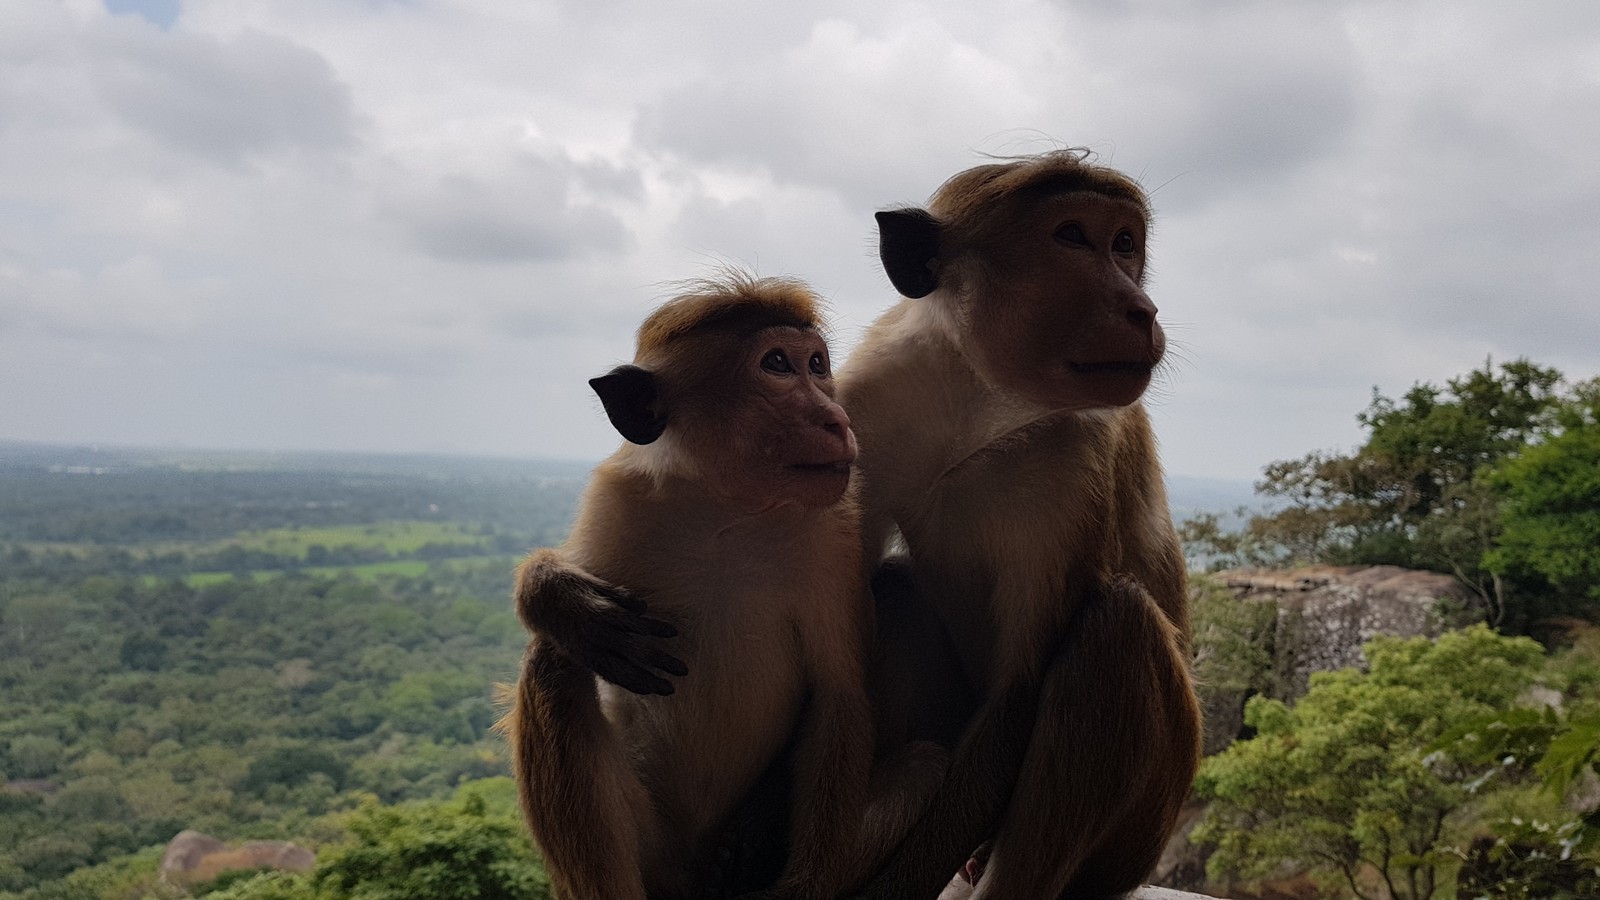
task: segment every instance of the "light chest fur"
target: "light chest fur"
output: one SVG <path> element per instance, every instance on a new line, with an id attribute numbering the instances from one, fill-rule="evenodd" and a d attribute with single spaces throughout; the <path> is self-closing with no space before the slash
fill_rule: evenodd
<path id="1" fill-rule="evenodd" d="M 662 642 L 662 648 L 685 662 L 689 675 L 676 681 L 670 696 L 640 696 L 595 679 L 604 714 L 617 730 L 660 815 L 665 830 L 657 846 L 644 849 L 666 855 L 697 852 L 793 733 L 804 703 L 807 674 L 802 665 L 802 628 L 849 639 L 863 599 L 852 560 L 858 551 L 853 531 L 834 527 L 816 511 L 787 507 L 752 515 L 700 502 L 686 518 L 670 484 L 654 487 L 648 479 L 608 479 L 602 483 L 628 485 L 629 489 L 585 498 L 586 515 L 563 548 L 573 563 L 614 584 L 626 585 L 649 604 L 649 614 L 672 623 L 680 634 Z M 841 558 L 841 565 L 821 570 L 809 561 Z M 628 515 L 606 515 L 616 504 L 627 504 Z M 671 510 L 671 521 L 655 514 Z M 713 729 L 696 724 L 719 722 Z"/>
<path id="2" fill-rule="evenodd" d="M 925 315 L 908 307 L 884 318 L 841 376 L 841 398 L 852 416 L 860 444 L 869 533 L 898 527 L 914 561 L 920 590 L 950 629 L 967 673 L 977 683 L 992 683 L 1043 658 L 1039 638 L 1059 632 L 1073 611 L 1070 585 L 1099 574 L 1131 572 L 1161 586 L 1183 577 L 1171 559 L 1175 545 L 1158 463 L 1147 451 L 1150 424 L 1142 407 L 1055 413 L 1026 406 L 987 388 Z M 995 646 L 1036 647 L 1041 653 L 995 656 Z M 1106 484 L 1133 485 L 1114 495 L 1103 489 Z M 1153 559 L 1164 570 L 1157 576 L 1146 572 Z"/>

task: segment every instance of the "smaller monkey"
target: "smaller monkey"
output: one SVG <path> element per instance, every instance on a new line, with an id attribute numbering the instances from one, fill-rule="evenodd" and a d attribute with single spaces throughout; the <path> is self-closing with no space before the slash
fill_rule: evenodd
<path id="1" fill-rule="evenodd" d="M 832 369 L 813 294 L 799 281 L 732 275 L 699 283 L 649 316 L 638 331 L 636 360 L 590 382 L 626 443 L 594 471 L 569 538 L 558 550 L 535 550 L 518 569 L 515 609 L 532 637 L 505 721 L 523 812 L 562 898 L 575 900 L 672 900 L 697 896 L 712 873 L 722 827 L 759 776 L 793 742 L 789 856 L 770 897 L 835 897 L 859 884 L 869 863 L 860 851 L 873 753 L 873 727 L 863 668 L 871 611 L 849 469 L 857 450 L 849 419 L 834 398 Z"/>

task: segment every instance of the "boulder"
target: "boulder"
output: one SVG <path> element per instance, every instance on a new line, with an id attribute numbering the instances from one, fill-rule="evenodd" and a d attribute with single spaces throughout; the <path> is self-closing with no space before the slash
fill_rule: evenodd
<path id="1" fill-rule="evenodd" d="M 184 830 L 170 842 L 160 864 L 159 872 L 162 882 L 190 884 L 212 881 L 225 872 L 242 870 L 267 869 L 302 872 L 309 871 L 315 866 L 315 854 L 289 841 L 248 841 L 235 848 L 229 848 L 226 843 L 214 837 L 192 830 Z"/>
<path id="2" fill-rule="evenodd" d="M 226 849 L 226 844 L 217 838 L 192 830 L 184 829 L 170 841 L 163 855 L 158 870 L 163 881 L 167 880 L 171 873 L 187 873 L 193 871 L 203 857 Z"/>
<path id="3" fill-rule="evenodd" d="M 1274 664 L 1274 697 L 1295 700 L 1307 691 L 1311 673 L 1366 665 L 1361 646 L 1378 635 L 1437 637 L 1445 631 L 1483 620 L 1482 600 L 1453 576 L 1392 566 L 1313 566 L 1290 570 L 1229 570 L 1216 575 L 1237 597 L 1271 601 L 1277 606 L 1277 625 L 1272 640 Z"/>

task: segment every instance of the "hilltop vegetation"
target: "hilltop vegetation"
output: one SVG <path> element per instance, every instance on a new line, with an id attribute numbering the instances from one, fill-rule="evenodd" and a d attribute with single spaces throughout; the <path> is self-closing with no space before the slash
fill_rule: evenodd
<path id="1" fill-rule="evenodd" d="M 1244 706 L 1245 736 L 1203 764 L 1196 793 L 1211 804 L 1194 837 L 1209 854 L 1208 875 L 1234 896 L 1248 896 L 1276 877 L 1299 872 L 1329 898 L 1590 898 L 1600 892 L 1600 630 L 1600 379 L 1571 383 L 1554 370 L 1519 360 L 1452 378 L 1444 387 L 1419 383 L 1397 401 L 1376 392 L 1357 420 L 1369 430 L 1366 442 L 1351 453 L 1318 452 L 1267 466 L 1258 490 L 1281 504 L 1231 531 L 1214 515 L 1192 519 L 1182 528 L 1192 555 L 1215 565 L 1395 565 L 1447 573 L 1475 592 L 1497 633 L 1481 625 L 1436 640 L 1379 638 L 1365 647 L 1365 668 L 1315 674 L 1308 692 L 1291 703 L 1256 695 Z M 1260 607 L 1201 581 L 1195 618 L 1203 684 L 1242 687 L 1259 683 L 1263 663 L 1251 639 L 1262 631 Z"/>
<path id="2" fill-rule="evenodd" d="M 269 466 L 213 457 L 207 467 L 99 450 L 89 466 L 78 451 L 0 447 L 0 830 L 0 897 L 153 896 L 159 848 L 185 827 L 227 837 L 292 839 L 322 851 L 318 896 L 340 897 L 366 880 L 398 877 L 373 860 L 374 847 L 401 854 L 405 836 L 422 827 L 459 852 L 493 852 L 509 893 L 481 895 L 542 896 L 542 875 L 515 821 L 500 740 L 493 735 L 492 684 L 513 678 L 524 640 L 507 601 L 512 566 L 528 546 L 560 540 L 581 483 L 582 467 L 438 462 L 431 471 L 411 461 L 344 460 L 342 470 L 311 469 L 298 459 Z M 305 877 L 260 878 L 260 896 L 311 885 Z M 258 896 L 243 880 L 215 896 Z"/>
<path id="3" fill-rule="evenodd" d="M 1491 612 L 1492 624 L 1519 633 L 1539 634 L 1561 616 L 1600 619 L 1600 378 L 1570 383 L 1557 371 L 1522 359 L 1496 366 L 1489 363 L 1441 386 L 1419 382 L 1397 400 L 1377 392 L 1356 418 L 1369 432 L 1365 443 L 1351 453 L 1321 451 L 1267 465 L 1256 491 L 1278 504 L 1273 511 L 1253 516 L 1240 530 L 1225 529 L 1216 515 L 1198 516 L 1186 522 L 1182 534 L 1192 551 L 1211 560 L 1214 567 L 1243 564 L 1282 565 L 1312 563 L 1394 565 L 1452 574 L 1479 594 Z"/>
<path id="4" fill-rule="evenodd" d="M 500 461 L 181 454 L 0 445 L 0 900 L 209 896 L 221 900 L 545 898 L 549 885 L 516 820 L 491 687 L 514 676 L 524 639 L 507 602 L 513 564 L 528 547 L 559 542 L 573 513 L 585 467 Z M 1320 452 L 1267 466 L 1260 485 L 1267 512 L 1195 515 L 1184 527 L 1191 557 L 1213 565 L 1393 564 L 1448 573 L 1478 593 L 1493 625 L 1429 639 L 1368 644 L 1365 667 L 1313 676 L 1304 698 L 1248 700 L 1242 739 L 1205 762 L 1196 791 L 1211 807 L 1199 830 L 1214 892 L 1257 897 L 1286 872 L 1330 898 L 1580 898 L 1600 895 L 1600 617 L 1600 381 L 1568 382 L 1557 372 L 1520 360 L 1388 398 L 1376 393 L 1360 418 L 1369 440 L 1350 454 Z M 186 827 L 228 839 L 292 839 L 319 854 L 311 873 L 239 873 L 187 887 L 157 881 L 161 847 Z M 1268 660 L 1259 644 L 1264 612 L 1199 579 L 1194 624 L 1201 683 L 1253 691 Z"/>

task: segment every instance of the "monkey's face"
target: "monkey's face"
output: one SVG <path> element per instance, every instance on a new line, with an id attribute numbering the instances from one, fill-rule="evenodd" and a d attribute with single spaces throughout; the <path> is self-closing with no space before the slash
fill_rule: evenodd
<path id="1" fill-rule="evenodd" d="M 791 502 L 810 507 L 826 507 L 838 502 L 846 490 L 858 446 L 847 415 L 834 398 L 835 390 L 828 348 L 822 337 L 813 330 L 779 326 L 760 330 L 744 344 L 726 392 L 707 413 L 721 421 L 720 438 L 704 447 L 709 487 L 755 509 Z"/>
<path id="2" fill-rule="evenodd" d="M 956 298 L 971 338 L 967 349 L 980 371 L 998 385 L 1055 410 L 1126 406 L 1140 398 L 1165 350 L 1164 332 L 1156 319 L 1157 310 L 1142 288 L 1147 228 L 1144 214 L 1131 203 L 1095 193 L 1079 192 L 1034 200 L 1022 205 L 1000 233 L 975 236 L 970 263 L 960 268 L 969 275 L 957 288 Z"/>

